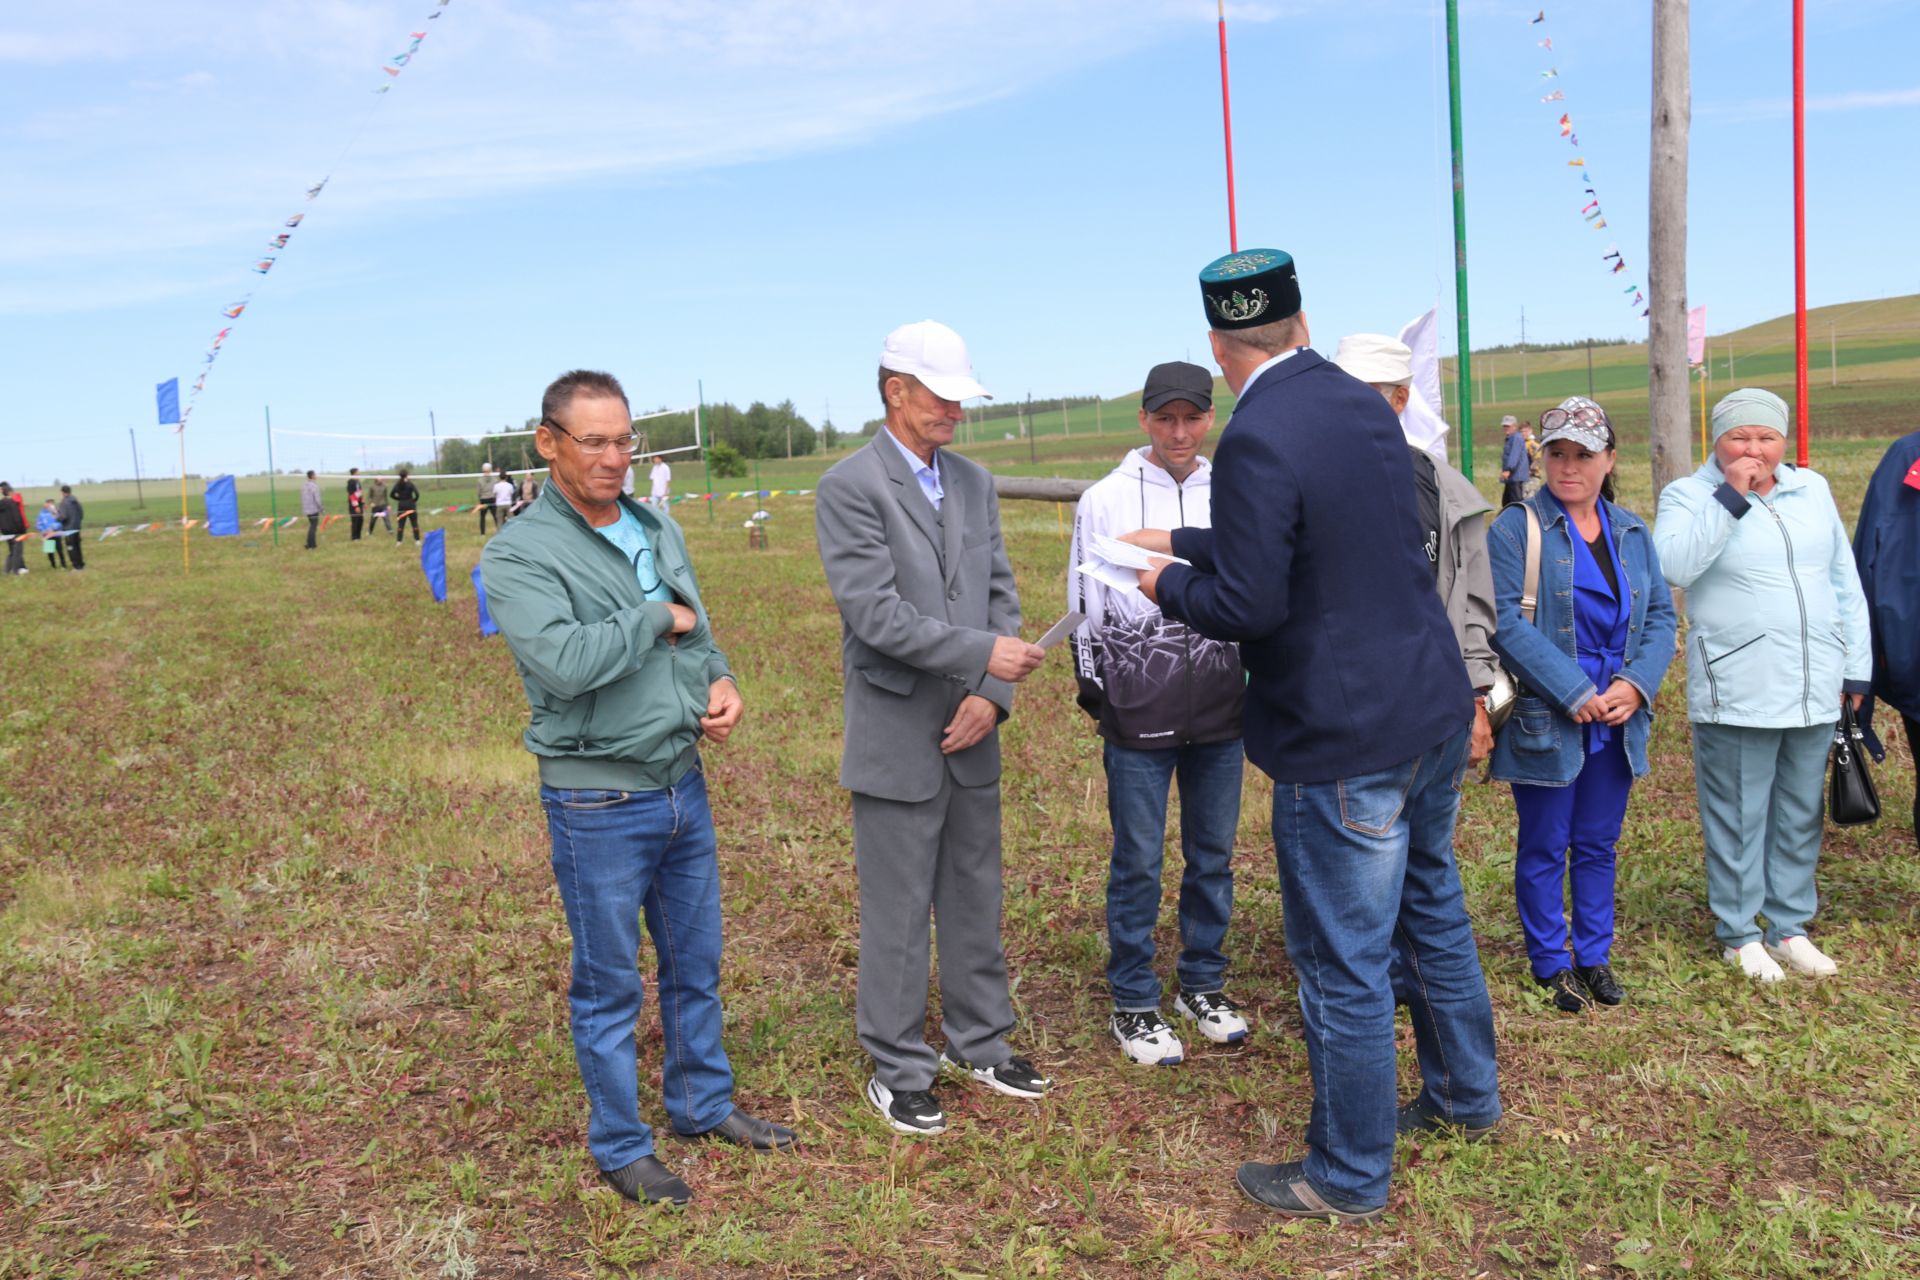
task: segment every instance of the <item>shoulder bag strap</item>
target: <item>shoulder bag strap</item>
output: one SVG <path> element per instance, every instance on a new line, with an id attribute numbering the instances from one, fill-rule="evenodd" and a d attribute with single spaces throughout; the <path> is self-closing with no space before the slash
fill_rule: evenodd
<path id="1" fill-rule="evenodd" d="M 1538 514 L 1530 502 L 1523 502 L 1522 507 L 1526 514 L 1527 526 L 1526 558 L 1520 609 L 1522 617 L 1531 624 L 1535 618 L 1540 582 L 1541 549 L 1543 536 Z"/>

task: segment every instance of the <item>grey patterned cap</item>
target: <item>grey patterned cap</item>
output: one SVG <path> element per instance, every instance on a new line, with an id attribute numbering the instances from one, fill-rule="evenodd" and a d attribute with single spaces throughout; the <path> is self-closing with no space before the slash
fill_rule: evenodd
<path id="1" fill-rule="evenodd" d="M 1539 442 L 1542 448 L 1556 440 L 1569 440 L 1594 453 L 1603 452 L 1614 447 L 1614 436 L 1608 416 L 1596 402 L 1585 397 L 1573 396 L 1562 401 L 1560 405 L 1543 413 L 1540 419 L 1541 434 Z"/>

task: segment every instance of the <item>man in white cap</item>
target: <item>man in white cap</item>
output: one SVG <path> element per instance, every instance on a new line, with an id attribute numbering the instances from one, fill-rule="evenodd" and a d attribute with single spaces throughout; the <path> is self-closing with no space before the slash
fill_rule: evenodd
<path id="1" fill-rule="evenodd" d="M 1490 643 L 1495 627 L 1494 594 L 1487 548 L 1486 517 L 1492 507 L 1462 473 L 1420 446 L 1409 431 L 1408 438 L 1415 479 L 1422 557 L 1432 566 L 1436 586 L 1475 691 L 1475 717 L 1469 745 L 1469 760 L 1477 765 L 1492 752 L 1493 738 L 1484 700 L 1494 682 L 1498 663 Z M 1380 392 L 1402 422 L 1412 396 L 1412 355 L 1409 346 L 1387 335 L 1362 333 L 1345 336 L 1339 343 L 1333 363 Z"/>
<path id="2" fill-rule="evenodd" d="M 946 1119 L 931 1090 L 941 1066 L 1013 1097 L 1038 1098 L 1049 1081 L 1006 1042 L 1014 1021 L 1000 928 L 1002 906 L 999 723 L 1011 713 L 1014 685 L 1039 666 L 1045 651 L 1018 638 L 1021 616 L 991 475 L 977 464 L 945 450 L 963 416 L 962 401 L 988 394 L 973 377 L 966 345 L 954 330 L 931 320 L 898 327 L 885 339 L 877 380 L 886 420 L 871 442 L 831 468 L 817 486 L 816 524 L 820 553 L 842 621 L 845 736 L 841 782 L 852 794 L 854 853 L 861 903 L 856 1029 L 875 1066 L 865 1096 L 893 1130 L 916 1135 L 943 1132 Z M 929 910 L 938 923 L 944 1051 L 925 1044 L 930 942 Z"/>

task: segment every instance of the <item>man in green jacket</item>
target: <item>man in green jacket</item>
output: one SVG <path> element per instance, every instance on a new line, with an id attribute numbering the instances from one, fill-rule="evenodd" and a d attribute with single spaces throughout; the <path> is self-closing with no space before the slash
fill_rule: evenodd
<path id="1" fill-rule="evenodd" d="M 744 707 L 723 653 L 715 646 L 681 531 L 672 520 L 621 495 L 621 479 L 635 447 L 627 399 L 618 381 L 604 372 L 574 371 L 546 390 L 535 445 L 551 467 L 551 482 L 511 529 L 502 527 L 480 560 L 487 600 L 517 662 L 533 714 L 523 742 L 538 761 L 555 875 L 572 938 L 571 1023 L 577 1062 L 590 1101 L 589 1147 L 605 1179 L 630 1200 L 687 1202 L 692 1192 L 655 1156 L 652 1131 L 639 1118 L 635 1030 L 645 990 L 637 968 L 642 913 L 656 950 L 664 1052 L 663 1103 L 677 1135 L 728 1140 L 760 1151 L 791 1147 L 795 1134 L 733 1107 L 733 1076 L 721 1042 L 721 916 L 715 836 L 697 743 L 702 735 L 722 743 L 738 722 Z"/>

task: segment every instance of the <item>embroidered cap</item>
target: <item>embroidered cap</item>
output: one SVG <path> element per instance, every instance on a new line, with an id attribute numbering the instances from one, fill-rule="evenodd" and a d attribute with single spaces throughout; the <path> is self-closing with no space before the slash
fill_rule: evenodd
<path id="1" fill-rule="evenodd" d="M 1224 330 L 1244 329 L 1281 321 L 1298 313 L 1302 305 L 1294 259 L 1282 250 L 1250 249 L 1220 257 L 1206 266 L 1199 277 L 1208 323 L 1212 328 Z"/>
<path id="2" fill-rule="evenodd" d="M 1556 440 L 1568 440 L 1596 454 L 1614 447 L 1614 436 L 1608 416 L 1596 402 L 1585 397 L 1574 396 L 1566 399 L 1558 406 L 1543 413 L 1540 418 L 1542 448 Z"/>
<path id="3" fill-rule="evenodd" d="M 962 338 L 949 327 L 932 319 L 900 326 L 886 336 L 879 362 L 881 368 L 915 377 L 940 398 L 952 401 L 993 397 L 973 377 L 968 350 Z"/>

